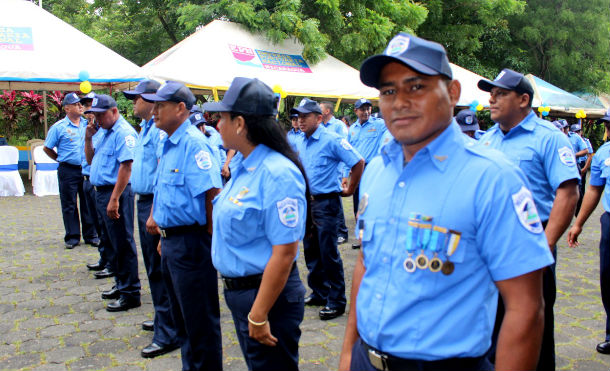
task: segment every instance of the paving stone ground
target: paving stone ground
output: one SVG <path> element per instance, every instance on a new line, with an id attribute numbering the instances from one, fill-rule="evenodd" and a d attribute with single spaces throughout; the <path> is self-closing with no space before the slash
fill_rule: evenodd
<path id="1" fill-rule="evenodd" d="M 108 313 L 100 296 L 102 291 L 112 286 L 112 279 L 95 280 L 84 264 L 97 260 L 97 249 L 83 244 L 70 251 L 63 247 L 63 228 L 58 197 L 34 197 L 25 180 L 28 193 L 21 198 L 7 197 L 0 198 L 0 370 L 113 370 L 181 370 L 179 350 L 151 360 L 141 358 L 139 351 L 150 342 L 152 333 L 141 331 L 140 324 L 144 319 L 152 319 L 152 304 L 144 267 L 140 253 L 139 268 L 143 288 L 142 307 L 125 312 Z M 604 338 L 605 316 L 600 300 L 598 243 L 599 237 L 599 218 L 603 210 L 599 207 L 586 225 L 578 249 L 567 248 L 564 238 L 559 245 L 558 270 L 558 295 L 555 307 L 558 370 L 610 370 L 610 357 L 596 353 L 595 345 Z M 347 316 L 325 322 L 318 320 L 317 309 L 306 307 L 300 344 L 300 369 L 305 371 L 336 370 Z M 229 311 L 221 295 L 221 314 L 225 370 L 246 370 Z M 348 291 L 351 286 L 351 275 L 357 254 L 350 243 L 339 246 L 344 262 Z M 345 199 L 344 204 L 350 227 L 354 225 L 350 200 Z M 306 282 L 306 270 L 301 250 L 299 265 L 302 280 Z"/>

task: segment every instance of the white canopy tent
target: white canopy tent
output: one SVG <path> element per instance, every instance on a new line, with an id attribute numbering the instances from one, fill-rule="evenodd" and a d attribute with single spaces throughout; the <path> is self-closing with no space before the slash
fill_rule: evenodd
<path id="1" fill-rule="evenodd" d="M 302 58 L 303 46 L 293 39 L 289 39 L 279 44 L 275 45 L 260 34 L 253 34 L 240 24 L 217 20 L 210 23 L 143 66 L 144 71 L 149 77 L 161 80 L 170 80 L 183 82 L 194 90 L 205 93 L 212 93 L 217 100 L 219 90 L 226 90 L 235 76 L 241 76 L 259 79 L 272 87 L 279 85 L 287 95 L 314 97 L 346 101 L 353 101 L 363 97 L 376 100 L 379 92 L 362 84 L 359 77 L 359 71 L 329 55 L 315 65 L 311 65 Z M 454 73 L 462 83 L 463 94 L 459 105 L 470 105 L 473 100 L 478 100 L 483 104 L 487 103 L 489 95 L 477 89 L 476 84 L 481 77 L 458 66 L 452 65 Z"/>

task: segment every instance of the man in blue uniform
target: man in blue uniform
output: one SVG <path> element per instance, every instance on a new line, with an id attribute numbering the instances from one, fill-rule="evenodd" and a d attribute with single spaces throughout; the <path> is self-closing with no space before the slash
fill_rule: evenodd
<path id="1" fill-rule="evenodd" d="M 476 113 L 468 109 L 464 109 L 459 112 L 455 117 L 455 118 L 461 129 L 464 134 L 474 139 L 476 131 L 480 129 L 476 115 Z"/>
<path id="2" fill-rule="evenodd" d="M 85 243 L 98 247 L 99 239 L 95 229 L 93 213 L 88 209 L 83 188 L 83 176 L 81 166 L 83 154 L 82 144 L 87 122 L 81 115 L 83 111 L 80 99 L 76 93 L 67 93 L 62 102 L 62 106 L 66 114 L 64 118 L 53 125 L 48 132 L 43 149 L 48 156 L 59 162 L 58 173 L 58 179 L 61 205 L 65 231 L 64 241 L 66 249 L 72 249 L 80 243 L 81 234 L 77 204 L 77 195 L 80 200 L 80 220 Z M 57 147 L 57 153 L 53 148 Z"/>
<path id="3" fill-rule="evenodd" d="M 347 140 L 363 157 L 365 162 L 365 166 L 376 156 L 378 155 L 384 135 L 387 130 L 383 119 L 371 117 L 372 108 L 372 104 L 368 99 L 362 98 L 357 101 L 354 105 L 357 121 L 349 127 Z M 353 198 L 354 215 L 357 213 L 359 200 L 359 188 L 356 188 Z M 352 248 L 358 248 L 361 246 L 357 243 L 352 245 Z"/>
<path id="4" fill-rule="evenodd" d="M 104 135 L 94 147 L 92 138 L 99 131 L 93 123 L 88 125 L 85 136 L 85 154 L 88 162 L 91 166 L 91 183 L 95 186 L 97 207 L 103 215 L 103 223 L 110 242 L 104 249 L 109 251 L 106 255 L 115 274 L 115 287 L 102 293 L 103 299 L 117 299 L 106 306 L 108 312 L 124 311 L 140 306 L 140 281 L 138 275 L 137 252 L 133 236 L 134 224 L 134 199 L 130 184 L 131 171 L 137 134 L 131 125 L 119 114 L 116 101 L 108 95 L 98 95 L 93 99 L 91 108 L 87 112 L 95 113 L 95 120 L 104 131 Z"/>
<path id="5" fill-rule="evenodd" d="M 581 125 L 577 123 L 570 126 L 570 133 L 569 137 L 574 149 L 578 164 L 581 180 L 579 184 L 579 197 L 574 215 L 578 216 L 582 204 L 586 186 L 586 176 L 591 164 L 593 153 L 592 147 L 589 140 L 581 136 Z M 584 149 L 578 151 L 576 150 L 577 146 Z"/>
<path id="6" fill-rule="evenodd" d="M 578 198 L 578 181 L 580 177 L 570 142 L 566 136 L 561 133 L 549 122 L 538 118 L 532 110 L 533 88 L 523 75 L 509 69 L 503 69 L 494 81 L 480 80 L 478 86 L 481 90 L 490 92 L 490 107 L 491 119 L 497 123 L 478 140 L 482 144 L 501 151 L 517 166 L 522 169 L 529 182 L 535 203 L 544 226 L 550 250 L 556 258 L 555 244 L 567 228 L 572 218 Z M 555 264 L 544 271 L 545 323 L 543 340 L 538 370 L 555 370 L 554 333 L 554 320 L 553 307 L 556 295 Z M 501 306 L 498 312 L 498 326 L 502 315 Z"/>
<path id="7" fill-rule="evenodd" d="M 207 121 L 205 118 L 203 113 L 192 113 L 189 117 L 189 121 L 203 133 L 205 139 L 210 147 L 211 147 L 213 156 L 216 158 L 218 164 L 223 164 L 226 160 L 226 153 L 224 149 L 222 139 L 218 131 L 212 127 L 207 125 Z"/>
<path id="8" fill-rule="evenodd" d="M 380 89 L 380 108 L 386 123 L 394 138 L 368 166 L 363 177 L 357 229 L 362 239 L 362 249 L 354 270 L 351 305 L 339 370 L 492 370 L 484 355 L 489 347 L 499 289 L 508 306 L 500 336 L 497 363 L 497 370 L 531 370 L 537 362 L 542 330 L 541 269 L 553 261 L 530 193 L 520 171 L 495 152 L 477 146 L 475 142 L 466 139 L 452 117 L 461 89 L 459 82 L 452 79 L 452 72 L 444 49 L 441 45 L 400 32 L 389 44 L 384 53 L 365 60 L 360 71 L 362 83 Z"/>
<path id="9" fill-rule="evenodd" d="M 142 322 L 143 330 L 154 331 L 152 342 L 141 351 L 141 355 L 146 358 L 152 358 L 166 353 L 179 347 L 175 340 L 176 330 L 171 314 L 168 294 L 163 279 L 161 265 L 161 258 L 157 251 L 160 238 L 158 234 L 150 234 L 146 229 L 146 223 L 151 214 L 153 199 L 153 183 L 156 175 L 160 143 L 167 135 L 155 126 L 152 114 L 154 104 L 144 100 L 141 96 L 143 94 L 156 92 L 161 83 L 146 78 L 140 82 L 134 90 L 122 92 L 126 98 L 133 101 L 134 116 L 142 119 L 140 126 L 137 143 L 134 149 L 134 159 L 132 167 L 131 184 L 133 192 L 137 195 L 137 217 L 142 254 L 148 278 L 154 309 L 154 320 Z"/>
<path id="10" fill-rule="evenodd" d="M 299 127 L 298 120 L 298 114 L 294 113 L 290 115 L 291 124 L 291 128 L 287 133 L 287 140 L 291 146 L 294 151 L 296 151 L 296 144 L 302 133 Z"/>
<path id="11" fill-rule="evenodd" d="M 189 120 L 189 111 L 196 100 L 190 90 L 181 83 L 168 81 L 153 94 L 141 94 L 142 98 L 155 104 L 153 113 L 156 126 L 167 133 L 168 137 L 164 142 L 155 180 L 153 212 L 147 223 L 149 233 L 161 233 L 161 256 L 163 276 L 169 295 L 172 314 L 177 331 L 176 339 L 181 346 L 183 370 L 222 370 L 222 357 L 217 273 L 211 262 L 212 201 L 221 186 L 220 169 L 204 136 Z"/>
<path id="12" fill-rule="evenodd" d="M 352 196 L 359 182 L 364 166 L 364 160 L 345 139 L 335 133 L 329 131 L 321 124 L 322 116 L 319 104 L 312 100 L 305 98 L 290 112 L 299 114 L 299 125 L 304 134 L 297 144 L 298 153 L 308 178 L 311 195 L 311 206 L 312 232 L 306 236 L 303 242 L 306 263 L 309 271 L 308 283 L 313 293 L 305 299 L 305 305 L 319 305 L 324 306 L 319 313 L 320 319 L 325 320 L 336 318 L 344 313 L 346 303 L 343 264 L 337 246 L 337 222 L 342 197 Z M 343 162 L 352 172 L 349 184 L 343 188 L 338 175 L 338 165 Z"/>
<path id="13" fill-rule="evenodd" d="M 600 284 L 602 301 L 606 314 L 606 321 L 605 340 L 597 345 L 596 349 L 599 353 L 610 354 L 610 179 L 610 143 L 607 142 L 598 149 L 591 163 L 591 169 L 590 184 L 585 194 L 581 211 L 569 231 L 567 239 L 571 248 L 579 245 L 578 238 L 582 231 L 584 224 L 596 208 L 603 194 L 603 202 L 604 213 L 601 218 L 601 235 L 599 247 L 600 255 Z M 600 120 L 605 126 L 606 135 L 610 134 L 610 115 L 603 116 Z"/>

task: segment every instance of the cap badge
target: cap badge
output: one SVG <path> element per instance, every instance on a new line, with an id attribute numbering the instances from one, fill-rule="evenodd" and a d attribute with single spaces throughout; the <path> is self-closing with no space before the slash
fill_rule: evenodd
<path id="1" fill-rule="evenodd" d="M 307 102 L 307 101 L 308 100 L 304 99 L 299 103 L 299 107 L 303 107 Z"/>
<path id="2" fill-rule="evenodd" d="M 473 117 L 472 116 L 469 116 L 465 117 L 465 120 L 466 124 L 470 125 L 470 123 L 471 125 L 473 121 Z"/>
<path id="3" fill-rule="evenodd" d="M 97 106 L 98 100 L 98 98 L 93 98 L 92 102 L 92 106 Z"/>
<path id="4" fill-rule="evenodd" d="M 391 55 L 396 55 L 401 54 L 408 49 L 410 42 L 410 38 L 407 37 L 403 35 L 399 35 L 392 39 L 386 50 L 386 54 Z"/>
<path id="5" fill-rule="evenodd" d="M 499 80 L 505 75 L 505 71 L 501 71 L 499 75 L 496 77 L 494 81 L 498 81 Z"/>
<path id="6" fill-rule="evenodd" d="M 201 120 L 202 118 L 201 113 L 200 115 L 199 113 L 195 115 L 195 119 L 197 120 Z"/>

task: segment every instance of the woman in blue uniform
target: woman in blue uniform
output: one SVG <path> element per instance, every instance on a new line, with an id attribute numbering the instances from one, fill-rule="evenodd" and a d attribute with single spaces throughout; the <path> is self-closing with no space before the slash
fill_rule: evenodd
<path id="1" fill-rule="evenodd" d="M 277 111 L 277 100 L 271 89 L 259 80 L 237 77 L 233 81 L 222 102 L 206 103 L 203 108 L 207 111 L 220 112 L 221 118 L 218 127 L 225 148 L 239 151 L 231 163 L 231 179 L 214 202 L 212 253 L 213 264 L 222 275 L 226 302 L 231 310 L 241 348 L 249 370 L 298 370 L 298 342 L 301 334 L 299 326 L 303 319 L 305 289 L 300 280 L 296 263 L 299 242 L 304 236 L 307 205 L 307 185 L 302 167 L 275 118 Z"/>

